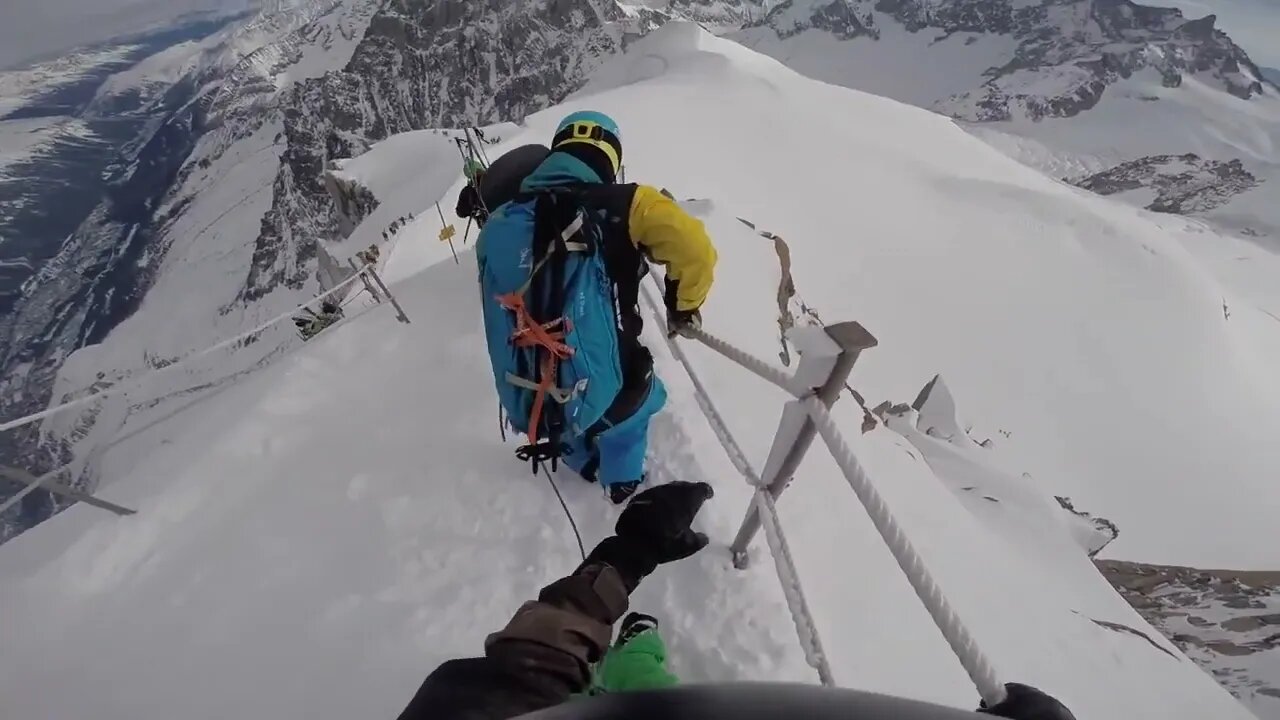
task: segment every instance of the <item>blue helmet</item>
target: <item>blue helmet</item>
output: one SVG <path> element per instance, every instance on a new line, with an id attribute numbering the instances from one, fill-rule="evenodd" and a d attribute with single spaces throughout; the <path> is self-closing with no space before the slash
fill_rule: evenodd
<path id="1" fill-rule="evenodd" d="M 558 126 L 552 142 L 552 150 L 574 145 L 583 145 L 597 148 L 607 158 L 607 162 L 612 171 L 607 183 L 620 171 L 622 157 L 621 134 L 615 121 L 607 115 L 596 111 L 579 111 L 566 116 Z"/>
<path id="2" fill-rule="evenodd" d="M 621 136 L 620 129 L 614 120 L 606 114 L 596 111 L 579 111 L 566 116 L 557 127 L 556 136 L 575 123 L 587 123 L 598 125 L 606 131 L 612 133 L 620 142 Z"/>

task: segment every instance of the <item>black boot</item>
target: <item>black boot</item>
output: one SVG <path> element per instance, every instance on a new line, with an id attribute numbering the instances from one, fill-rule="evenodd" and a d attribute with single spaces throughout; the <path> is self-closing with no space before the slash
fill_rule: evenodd
<path id="1" fill-rule="evenodd" d="M 658 627 L 658 622 L 656 618 L 639 612 L 632 612 L 621 623 L 615 646 L 622 646 L 641 633 Z"/>
<path id="2" fill-rule="evenodd" d="M 639 480 L 612 484 L 608 486 L 608 494 L 610 499 L 614 504 L 619 505 L 624 504 L 638 489 L 644 481 L 644 477 Z"/>

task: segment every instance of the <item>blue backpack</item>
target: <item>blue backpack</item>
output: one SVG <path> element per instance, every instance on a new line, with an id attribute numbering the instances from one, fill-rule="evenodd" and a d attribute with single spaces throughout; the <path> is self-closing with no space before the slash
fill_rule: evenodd
<path id="1" fill-rule="evenodd" d="M 487 343 L 499 401 L 512 428 L 527 435 L 530 442 L 517 450 L 517 456 L 532 463 L 534 471 L 547 459 L 555 470 L 557 459 L 569 452 L 568 440 L 582 436 L 602 419 L 622 387 L 618 325 L 613 285 L 606 271 L 600 229 L 578 194 L 569 188 L 524 194 L 495 210 L 477 243 L 482 310 Z"/>

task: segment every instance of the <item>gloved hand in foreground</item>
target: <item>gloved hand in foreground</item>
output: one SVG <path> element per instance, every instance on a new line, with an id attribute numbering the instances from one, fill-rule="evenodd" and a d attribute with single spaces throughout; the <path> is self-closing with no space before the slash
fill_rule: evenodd
<path id="1" fill-rule="evenodd" d="M 705 501 L 715 494 L 708 483 L 678 481 L 646 490 L 632 499 L 617 521 L 614 535 L 602 541 L 588 556 L 583 566 L 603 562 L 618 571 L 629 591 L 633 591 L 644 577 L 653 572 L 658 565 L 686 558 L 696 553 L 708 544 L 707 535 L 692 530 L 691 524 Z"/>
<path id="2" fill-rule="evenodd" d="M 1006 700 L 989 709 L 984 701 L 980 705 L 977 712 L 1015 720 L 1076 720 L 1074 715 L 1058 700 L 1034 687 L 1017 683 L 1007 683 L 1005 687 L 1007 694 Z"/>

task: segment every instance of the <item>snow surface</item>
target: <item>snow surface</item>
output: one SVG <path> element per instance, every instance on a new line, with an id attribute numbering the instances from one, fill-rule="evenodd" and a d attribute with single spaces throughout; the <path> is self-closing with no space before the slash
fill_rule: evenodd
<path id="1" fill-rule="evenodd" d="M 116 73 L 105 79 L 98 89 L 95 97 L 100 98 L 153 84 L 168 87 L 180 80 L 183 75 L 191 71 L 199 59 L 200 53 L 220 40 L 221 36 L 216 33 L 201 41 L 190 41 L 179 43 L 148 56 L 122 72 Z"/>
<path id="2" fill-rule="evenodd" d="M 426 253 L 428 258 L 438 258 L 437 249 L 442 213 L 446 224 L 453 224 L 458 233 L 454 244 L 462 245 L 467 225 L 455 215 L 456 196 L 465 182 L 458 175 L 461 158 L 455 139 L 463 137 L 462 131 L 423 130 L 399 134 L 376 144 L 358 158 L 335 161 L 334 173 L 363 185 L 379 200 L 379 206 L 345 239 L 330 243 L 332 252 L 339 257 L 348 257 L 372 244 L 382 245 L 384 232 L 397 248 L 401 239 L 408 239 L 403 252 L 407 254 Z M 489 140 L 494 141 L 509 136 L 518 129 L 515 124 L 506 123 L 481 129 Z M 406 209 L 414 215 L 396 229 L 392 229 L 394 223 L 406 215 Z M 471 226 L 469 236 L 473 240 L 479 229 Z M 439 211 L 434 203 L 437 198 L 441 199 Z M 389 275 L 390 280 L 401 279 L 399 275 Z"/>
<path id="3" fill-rule="evenodd" d="M 72 53 L 57 59 L 14 70 L 0 71 L 0 118 L 24 106 L 31 99 L 43 93 L 50 92 L 79 81 L 96 69 L 125 59 L 139 48 L 135 45 L 122 44 L 105 48 L 89 49 Z"/>
<path id="4" fill-rule="evenodd" d="M 1112 86 L 1096 108 L 1072 118 L 1047 118 L 1039 122 L 1017 121 L 982 124 L 977 134 L 1029 164 L 1060 177 L 1079 177 L 1073 173 L 1056 173 L 1072 160 L 1085 166 L 1102 159 L 1109 166 L 1148 155 L 1195 153 L 1205 158 L 1243 161 L 1245 169 L 1263 181 L 1255 189 L 1237 196 L 1225 205 L 1203 214 L 1222 230 L 1248 236 L 1273 252 L 1280 253 L 1280 95 L 1266 94 L 1244 101 L 1188 76 L 1180 88 L 1163 88 L 1156 73 L 1148 69 Z M 1000 132 L 1054 149 L 1057 153 L 1039 157 L 1025 153 L 1026 146 L 1013 150 L 1009 141 L 992 140 Z"/>
<path id="5" fill-rule="evenodd" d="M 734 43 L 676 23 L 638 42 L 579 97 L 535 116 L 505 146 L 546 140 L 563 113 L 588 106 L 612 113 L 626 130 L 628 177 L 666 185 L 708 224 L 722 256 L 705 326 L 762 357 L 777 356 L 775 247 L 736 219 L 743 216 L 789 240 L 799 297 L 829 322 L 856 318 L 881 340 L 858 363 L 852 382 L 870 401 L 908 401 L 935 372 L 942 372 L 977 437 L 1000 437 L 994 450 L 941 441 L 916 429 L 911 414 L 861 436 L 862 411 L 846 396 L 834 410 L 851 444 L 960 613 L 1004 677 L 1052 690 L 1083 718 L 1250 718 L 1247 711 L 1141 619 L 1092 567 L 1050 495 L 1063 494 L 1121 526 L 1116 555 L 1210 565 L 1274 565 L 1280 390 L 1266 378 L 1280 356 L 1263 354 L 1280 330 L 1225 322 L 1219 281 L 1181 244 L 1186 230 L 1160 226 L 1147 214 L 1057 183 L 1000 154 L 938 115 L 807 79 Z M 173 403 L 104 458 L 103 496 L 141 510 L 123 520 L 78 505 L 0 548 L 0 715 L 7 717 L 391 717 L 402 708 L 426 672 L 446 658 L 479 653 L 483 638 L 541 586 L 576 565 L 577 549 L 550 488 L 511 456 L 497 434 L 493 389 L 478 318 L 472 253 L 455 266 L 447 248 L 425 232 L 421 243 L 398 242 L 384 268 L 414 324 L 398 324 L 386 306 L 359 313 L 242 381 Z M 654 425 L 652 468 L 657 479 L 707 479 L 719 491 L 699 521 L 716 543 L 697 558 L 660 569 L 636 594 L 633 607 L 662 617 L 675 668 L 687 680 L 816 680 L 805 665 L 771 565 L 763 556 L 746 572 L 731 571 L 726 549 L 750 495 L 701 415 L 690 385 L 649 323 L 646 336 L 672 400 Z M 838 682 L 970 708 L 976 695 L 819 443 L 778 505 Z M 785 397 L 702 347 L 687 346 L 700 376 L 756 467 L 762 466 Z M 602 538 L 616 513 L 597 490 L 562 471 L 558 481 L 589 545 Z M 428 218 L 432 199 L 403 194 L 400 212 Z"/>
<path id="6" fill-rule="evenodd" d="M 83 121 L 75 118 L 59 116 L 52 117 L 32 118 L 0 121 L 0 183 L 10 179 L 7 167 L 30 160 L 61 138 L 72 138 L 89 139 L 93 137 L 93 133 Z"/>
<path id="7" fill-rule="evenodd" d="M 747 28 L 729 36 L 741 44 L 778 59 L 791 68 L 816 79 L 850 87 L 922 107 L 928 107 L 940 99 L 971 90 L 985 82 L 984 72 L 1007 62 L 1019 44 L 1012 36 L 958 32 L 950 35 L 932 28 L 913 33 L 887 15 L 872 13 L 880 37 L 862 36 L 843 41 L 824 30 L 810 29 L 784 39 L 779 38 L 776 30 L 769 26 Z"/>
<path id="8" fill-rule="evenodd" d="M 1188 74 L 1179 88 L 1166 88 L 1154 67 L 1108 86 L 1098 105 L 1070 118 L 1017 119 L 969 126 L 971 131 L 1018 160 L 1060 178 L 1088 175 L 1143 156 L 1194 153 L 1211 160 L 1242 160 L 1246 169 L 1264 181 L 1255 189 L 1232 199 L 1228 204 L 1203 214 L 1222 229 L 1251 236 L 1264 246 L 1280 253 L 1280 104 L 1280 95 L 1268 92 L 1245 101 Z M 748 28 L 729 36 L 813 78 L 891 98 L 944 113 L 963 109 L 952 96 L 973 91 L 986 81 L 985 71 L 1011 61 L 1018 42 L 1008 36 L 959 33 L 944 38 L 936 29 L 911 33 L 887 15 L 873 14 L 881 40 L 865 36 L 842 41 L 827 31 L 808 30 L 783 39 L 770 27 Z M 1052 96 L 1071 86 L 1080 69 L 1066 66 L 1056 73 L 1014 72 L 998 81 L 1013 94 Z M 1065 14 L 1057 22 L 1086 34 L 1099 31 L 1093 20 L 1077 15 L 1088 6 L 1050 7 L 1050 15 Z M 806 21 L 814 8 L 799 2 L 786 11 Z"/>

